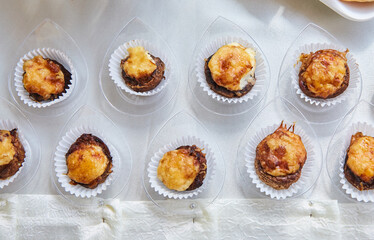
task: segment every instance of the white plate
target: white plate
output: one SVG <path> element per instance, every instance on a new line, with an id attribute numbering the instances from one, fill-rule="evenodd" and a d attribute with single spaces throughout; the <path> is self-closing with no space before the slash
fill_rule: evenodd
<path id="1" fill-rule="evenodd" d="M 374 2 L 367 3 L 353 2 L 346 2 L 339 0 L 319 0 L 323 3 L 342 16 L 350 20 L 355 21 L 367 21 L 373 18 L 374 18 Z"/>

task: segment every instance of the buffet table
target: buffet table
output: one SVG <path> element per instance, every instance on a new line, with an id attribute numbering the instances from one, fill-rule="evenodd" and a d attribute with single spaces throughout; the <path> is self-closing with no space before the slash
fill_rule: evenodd
<path id="1" fill-rule="evenodd" d="M 291 44 L 309 23 L 314 23 L 327 31 L 354 54 L 361 72 L 362 82 L 361 99 L 372 102 L 374 83 L 373 53 L 374 21 L 354 22 L 343 18 L 319 1 L 268 0 L 174 1 L 161 0 L 157 1 L 41 1 L 2 1 L 0 19 L 1 79 L 0 96 L 18 107 L 8 85 L 8 79 L 13 77 L 16 60 L 14 54 L 30 32 L 46 19 L 59 25 L 76 42 L 87 64 L 86 85 L 76 98 L 78 102 L 64 109 L 62 113 L 54 113 L 44 116 L 21 110 L 30 121 L 37 134 L 40 145 L 40 163 L 34 175 L 25 187 L 16 192 L 0 191 L 0 239 L 194 239 L 294 239 L 299 238 L 322 239 L 373 239 L 373 203 L 364 203 L 351 199 L 338 190 L 329 178 L 326 167 L 328 145 L 339 121 L 311 125 L 316 133 L 323 157 L 321 173 L 312 188 L 296 198 L 281 200 L 272 199 L 260 193 L 248 193 L 238 173 L 238 149 L 249 124 L 253 121 L 259 112 L 281 94 L 278 88 L 278 76 L 283 58 Z M 148 159 L 147 150 L 160 130 L 169 119 L 181 112 L 190 116 L 204 126 L 216 142 L 224 161 L 223 186 L 217 198 L 208 199 L 214 203 L 202 204 L 192 212 L 172 211 L 174 202 L 165 200 L 157 205 L 149 199 L 143 185 L 143 176 Z M 194 49 L 206 30 L 219 16 L 236 24 L 250 35 L 261 48 L 268 61 L 270 70 L 269 87 L 263 99 L 247 112 L 229 116 L 214 113 L 201 106 L 188 84 Z M 80 109 L 90 109 L 106 115 L 120 130 L 125 138 L 133 160 L 128 182 L 114 199 L 95 198 L 89 206 L 75 204 L 74 196 L 62 196 L 53 181 L 53 158 L 61 132 L 67 122 Z M 161 109 L 152 110 L 140 109 L 148 114 L 125 113 L 113 107 L 102 87 L 102 69 L 108 49 L 121 29 L 134 18 L 139 19 L 166 41 L 174 55 L 177 64 L 175 94 Z M 196 127 L 196 122 L 191 122 L 191 128 Z M 8 107 L 3 103 L 0 110 Z"/>

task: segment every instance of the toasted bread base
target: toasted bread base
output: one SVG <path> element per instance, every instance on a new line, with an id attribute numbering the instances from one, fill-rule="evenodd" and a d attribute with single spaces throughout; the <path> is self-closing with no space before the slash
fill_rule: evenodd
<path id="1" fill-rule="evenodd" d="M 164 77 L 165 65 L 160 58 L 150 55 L 155 62 L 155 63 L 157 67 L 155 71 L 150 75 L 139 79 L 136 79 L 131 77 L 124 71 L 122 67 L 125 63 L 129 57 L 126 58 L 121 60 L 122 77 L 124 80 L 127 86 L 128 86 L 133 90 L 137 92 L 144 92 L 152 90 L 157 87 Z"/>

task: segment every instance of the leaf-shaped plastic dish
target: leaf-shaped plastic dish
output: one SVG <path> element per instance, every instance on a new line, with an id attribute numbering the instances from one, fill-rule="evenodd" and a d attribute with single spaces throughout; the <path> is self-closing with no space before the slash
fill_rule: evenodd
<path id="1" fill-rule="evenodd" d="M 60 149 L 59 144 L 61 139 L 72 130 L 85 128 L 88 129 L 93 129 L 100 133 L 104 133 L 105 140 L 107 140 L 110 148 L 115 149 L 114 153 L 117 159 L 117 163 L 113 172 L 113 176 L 110 185 L 103 191 L 95 197 L 85 198 L 75 197 L 69 192 L 67 192 L 58 179 L 56 171 L 57 167 L 55 165 L 55 150 L 51 157 L 51 178 L 59 194 L 60 194 L 66 199 L 75 204 L 86 206 L 91 206 L 97 204 L 96 198 L 112 199 L 118 196 L 127 185 L 128 183 L 132 168 L 132 161 L 131 152 L 127 143 L 126 138 L 118 127 L 105 115 L 89 106 L 84 105 L 74 113 L 74 114 L 63 127 L 60 133 L 55 148 L 57 152 Z M 86 132 L 91 133 L 95 135 L 93 132 Z M 74 142 L 77 139 L 73 139 Z"/>
<path id="2" fill-rule="evenodd" d="M 207 130 L 196 118 L 185 112 L 179 112 L 169 119 L 158 132 L 149 144 L 145 161 L 145 167 L 143 177 L 143 185 L 148 197 L 164 212 L 175 214 L 195 214 L 213 202 L 221 191 L 224 183 L 225 175 L 225 165 L 219 148 Z M 149 173 L 149 166 L 156 153 L 157 153 L 166 146 L 170 144 L 174 144 L 184 140 L 182 139 L 192 139 L 196 138 L 205 143 L 210 147 L 208 151 L 214 153 L 214 165 L 207 165 L 207 174 L 201 187 L 202 191 L 197 194 L 190 194 L 188 198 L 176 199 L 165 197 L 153 187 L 152 188 Z M 202 152 L 207 154 L 206 150 Z M 162 185 L 161 181 L 158 185 Z"/>
<path id="3" fill-rule="evenodd" d="M 137 116 L 148 115 L 166 106 L 175 95 L 179 85 L 179 72 L 176 60 L 172 51 L 166 42 L 153 30 L 138 18 L 134 18 L 129 22 L 124 27 L 114 39 L 110 45 L 103 60 L 102 66 L 100 72 L 100 86 L 102 93 L 109 104 L 115 109 L 120 112 L 128 115 Z M 162 81 L 167 81 L 167 85 L 158 93 L 150 96 L 138 96 L 121 89 L 111 78 L 108 64 L 113 53 L 117 50 L 119 46 L 134 40 L 140 40 L 148 42 L 153 45 L 162 50 L 168 61 L 168 77 Z"/>
<path id="4" fill-rule="evenodd" d="M 260 47 L 256 42 L 249 34 L 236 24 L 222 17 L 218 17 L 207 29 L 204 33 L 201 38 L 196 44 L 189 70 L 189 87 L 195 100 L 205 109 L 215 114 L 227 116 L 238 115 L 249 111 L 259 103 L 263 99 L 267 92 L 270 82 L 270 69 L 266 57 Z M 255 75 L 261 75 L 261 81 L 258 82 L 258 86 L 255 85 L 251 91 L 253 90 L 258 92 L 255 96 L 247 101 L 239 101 L 231 102 L 232 99 L 228 99 L 224 98 L 222 102 L 216 97 L 211 97 L 216 95 L 214 94 L 209 94 L 209 91 L 202 86 L 196 64 L 201 57 L 205 57 L 208 58 L 210 56 L 201 56 L 201 53 L 206 52 L 207 47 L 216 41 L 223 38 L 236 38 L 240 39 L 249 46 L 253 46 L 256 51 L 256 60 L 258 64 L 258 70 L 256 69 Z"/>
<path id="5" fill-rule="evenodd" d="M 317 137 L 313 129 L 301 112 L 291 103 L 287 100 L 280 97 L 276 97 L 259 112 L 249 125 L 242 138 L 237 153 L 237 158 L 236 162 L 238 174 L 238 180 L 243 192 L 247 198 L 259 197 L 264 198 L 268 195 L 272 198 L 283 199 L 290 197 L 297 197 L 302 195 L 311 190 L 318 178 L 321 172 L 323 155 Z M 291 193 L 287 190 L 282 190 L 264 189 L 271 187 L 263 186 L 262 181 L 257 181 L 250 175 L 248 163 L 254 165 L 254 158 L 248 159 L 248 151 L 255 152 L 258 143 L 267 135 L 272 133 L 280 125 L 282 121 L 289 126 L 295 122 L 295 133 L 302 132 L 307 138 L 302 139 L 307 151 L 307 159 L 302 170 L 300 179 L 289 188 Z M 258 137 L 263 129 L 267 129 L 271 126 L 271 131 L 267 131 L 262 137 Z M 293 115 L 289 114 L 290 109 L 298 114 Z M 293 189 L 296 184 L 300 185 Z M 298 184 L 300 181 L 302 184 Z M 254 144 L 249 144 L 255 142 Z"/>
<path id="6" fill-rule="evenodd" d="M 80 49 L 74 40 L 61 26 L 49 19 L 45 19 L 29 34 L 17 50 L 14 56 L 14 65 L 8 77 L 8 87 L 12 97 L 21 110 L 40 116 L 58 116 L 68 111 L 72 111 L 81 103 L 86 91 L 85 90 L 88 77 L 88 71 L 86 62 Z M 67 98 L 60 102 L 44 108 L 35 108 L 25 104 L 16 91 L 15 80 L 15 71 L 17 64 L 26 53 L 39 48 L 41 49 L 46 48 L 55 49 L 64 53 L 71 61 L 73 67 L 74 65 L 74 71 L 71 73 L 74 74 L 74 87 Z"/>
<path id="7" fill-rule="evenodd" d="M 8 186 L 4 186 L 0 191 L 0 193 L 13 193 L 19 191 L 27 186 L 33 178 L 37 172 L 40 164 L 40 158 L 41 150 L 39 138 L 32 125 L 26 116 L 15 106 L 4 98 L 0 97 L 0 120 L 5 121 L 9 121 L 15 124 L 19 131 L 22 135 L 24 139 L 24 142 L 22 142 L 26 151 L 29 150 L 26 154 L 27 157 L 23 163 L 22 170 L 16 178 Z M 3 129 L 6 130 L 12 130 L 10 129 Z"/>
<path id="8" fill-rule="evenodd" d="M 310 23 L 304 28 L 288 49 L 282 61 L 278 77 L 278 90 L 281 97 L 286 99 L 300 110 L 306 118 L 309 121 L 314 124 L 330 124 L 339 120 L 346 114 L 348 110 L 354 106 L 360 100 L 362 89 L 362 84 L 361 75 L 357 65 L 352 66 L 355 70 L 356 76 L 358 80 L 356 86 L 350 93 L 349 98 L 333 105 L 321 107 L 322 106 L 313 104 L 302 99 L 293 86 L 291 74 L 298 61 L 294 54 L 299 51 L 301 47 L 311 44 L 321 44 L 336 45 L 343 49 L 346 49 L 339 41 L 324 29 L 314 24 Z M 296 114 L 293 109 L 289 109 L 292 113 Z"/>
<path id="9" fill-rule="evenodd" d="M 346 179 L 342 171 L 343 165 L 344 167 L 346 153 L 349 146 L 352 135 L 360 131 L 365 135 L 369 135 L 374 137 L 373 131 L 374 127 L 374 105 L 362 99 L 358 104 L 349 111 L 338 125 L 331 139 L 327 150 L 326 159 L 326 166 L 328 174 L 333 184 L 333 191 L 341 193 L 339 196 L 343 196 L 351 201 L 374 202 L 374 191 L 372 190 L 360 191 L 354 188 Z"/>

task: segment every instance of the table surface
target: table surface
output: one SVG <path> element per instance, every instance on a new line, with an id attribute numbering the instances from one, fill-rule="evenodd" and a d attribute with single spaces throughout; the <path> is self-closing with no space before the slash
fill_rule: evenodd
<path id="1" fill-rule="evenodd" d="M 234 22 L 250 33 L 259 44 L 267 57 L 271 71 L 271 83 L 264 102 L 270 102 L 277 94 L 277 76 L 283 56 L 291 43 L 308 23 L 313 22 L 327 30 L 333 35 L 356 56 L 362 74 L 363 86 L 362 99 L 371 101 L 373 95 L 374 83 L 373 55 L 374 51 L 374 21 L 358 23 L 346 20 L 317 0 L 302 1 L 286 0 L 243 0 L 169 1 L 165 0 L 119 1 L 87 1 L 59 0 L 9 1 L 1 0 L 0 19 L 0 78 L 0 95 L 13 102 L 8 90 L 7 80 L 13 69 L 12 55 L 30 32 L 45 18 L 50 18 L 68 32 L 81 48 L 88 65 L 89 76 L 86 95 L 82 104 L 93 106 L 108 115 L 126 134 L 133 157 L 133 168 L 128 189 L 118 197 L 122 200 L 148 200 L 142 186 L 142 177 L 147 145 L 164 123 L 168 119 L 175 113 L 183 110 L 197 117 L 217 140 L 226 163 L 226 180 L 220 198 L 245 198 L 237 182 L 235 167 L 236 152 L 241 138 L 246 128 L 257 112 L 252 111 L 237 117 L 221 117 L 207 112 L 196 110 L 196 102 L 188 97 L 188 70 L 195 45 L 206 29 L 218 16 L 222 16 Z M 155 114 L 145 117 L 131 117 L 120 114 L 106 104 L 99 87 L 99 73 L 104 55 L 114 36 L 134 17 L 139 17 L 161 35 L 173 50 L 180 68 L 179 87 L 171 109 L 167 114 Z M 37 173 L 28 187 L 19 192 L 25 194 L 58 194 L 50 180 L 50 162 L 57 141 L 56 137 L 73 112 L 69 110 L 63 116 L 55 118 L 38 118 L 33 115 L 27 114 L 39 135 L 42 148 L 41 164 Z M 340 197 L 331 191 L 331 184 L 323 163 L 323 169 L 315 188 L 304 197 L 312 199 L 339 199 Z M 315 127 L 325 157 L 328 144 L 334 129 Z"/>

